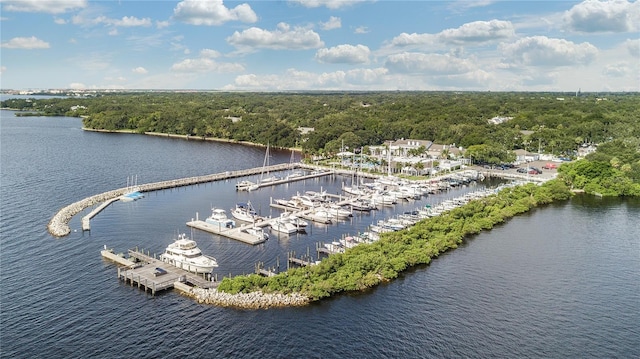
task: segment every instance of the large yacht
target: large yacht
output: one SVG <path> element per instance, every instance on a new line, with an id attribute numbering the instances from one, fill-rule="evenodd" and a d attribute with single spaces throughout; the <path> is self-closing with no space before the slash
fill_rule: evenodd
<path id="1" fill-rule="evenodd" d="M 216 259 L 212 257 L 204 255 L 198 247 L 194 240 L 187 238 L 185 234 L 180 234 L 176 240 L 167 247 L 164 253 L 160 255 L 161 260 L 178 268 L 195 273 L 203 273 L 210 274 L 214 268 L 218 266 Z"/>

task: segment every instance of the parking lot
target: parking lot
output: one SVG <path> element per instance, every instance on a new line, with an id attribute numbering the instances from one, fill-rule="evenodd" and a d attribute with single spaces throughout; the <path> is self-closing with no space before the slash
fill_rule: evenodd
<path id="1" fill-rule="evenodd" d="M 500 173 L 503 173 L 521 177 L 528 177 L 534 178 L 545 179 L 545 180 L 554 178 L 557 174 L 557 168 L 549 169 L 545 169 L 543 168 L 546 164 L 551 163 L 557 167 L 561 165 L 561 163 L 554 162 L 548 161 L 534 161 L 527 163 L 521 164 L 513 168 L 501 169 L 497 167 L 489 168 L 478 166 L 474 166 L 471 168 L 483 172 L 491 171 L 490 172 L 496 175 L 500 175 Z M 542 174 L 533 174 L 521 173 L 517 172 L 518 168 L 527 168 L 527 165 L 529 168 L 534 167 L 542 171 Z"/>

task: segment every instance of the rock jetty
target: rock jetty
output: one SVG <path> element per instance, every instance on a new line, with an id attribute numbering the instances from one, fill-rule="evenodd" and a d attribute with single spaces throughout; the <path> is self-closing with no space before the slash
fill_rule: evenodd
<path id="1" fill-rule="evenodd" d="M 194 287 L 184 294 L 193 298 L 199 303 L 215 305 L 225 307 L 232 307 L 250 309 L 263 309 L 280 307 L 303 306 L 309 304 L 310 299 L 302 294 L 296 293 L 289 294 L 265 293 L 260 291 L 247 293 L 232 294 L 221 292 L 215 289 L 206 289 Z"/>
<path id="2" fill-rule="evenodd" d="M 68 235 L 71 231 L 68 224 L 72 217 L 87 208 L 102 202 L 110 200 L 123 195 L 132 189 L 125 187 L 95 195 L 84 199 L 62 208 L 50 221 L 48 225 L 48 230 L 51 235 L 58 237 L 62 237 Z M 229 171 L 222 173 L 158 182 L 141 185 L 137 186 L 140 192 L 146 192 L 210 182 L 260 173 L 262 167 L 237 171 Z M 269 167 L 269 171 L 277 171 L 290 168 L 291 164 L 277 164 Z"/>

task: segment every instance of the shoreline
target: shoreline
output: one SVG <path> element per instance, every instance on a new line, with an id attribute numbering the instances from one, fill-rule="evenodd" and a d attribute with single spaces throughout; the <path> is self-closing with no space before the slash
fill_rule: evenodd
<path id="1" fill-rule="evenodd" d="M 266 145 L 249 141 L 241 141 L 229 139 L 213 137 L 199 136 L 185 135 L 165 133 L 153 132 L 140 132 L 133 130 L 113 130 L 97 129 L 82 127 L 82 131 L 106 133 L 118 133 L 133 134 L 146 135 L 160 137 L 172 138 L 188 140 L 209 141 L 216 142 L 237 144 L 258 147 L 266 148 Z M 300 153 L 303 153 L 301 148 L 273 147 L 277 149 L 288 150 Z"/>

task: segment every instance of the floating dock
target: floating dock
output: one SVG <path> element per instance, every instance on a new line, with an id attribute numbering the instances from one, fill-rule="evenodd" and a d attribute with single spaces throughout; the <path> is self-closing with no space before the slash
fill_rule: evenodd
<path id="1" fill-rule="evenodd" d="M 219 235 L 253 245 L 259 244 L 265 242 L 265 238 L 259 238 L 243 231 L 244 229 L 253 227 L 255 225 L 251 224 L 233 228 L 220 227 L 201 220 L 194 220 L 186 223 L 187 226 L 201 230 L 210 233 Z M 266 226 L 261 222 L 255 226 Z"/>
<path id="2" fill-rule="evenodd" d="M 153 295 L 157 292 L 175 288 L 185 291 L 185 286 L 189 287 L 212 288 L 217 287 L 219 283 L 190 272 L 186 271 L 164 262 L 140 251 L 132 249 L 128 250 L 129 259 L 125 258 L 114 253 L 112 250 L 105 249 L 100 252 L 103 257 L 122 265 L 124 267 L 118 267 L 117 275 L 119 279 L 132 286 L 136 286 Z"/>

